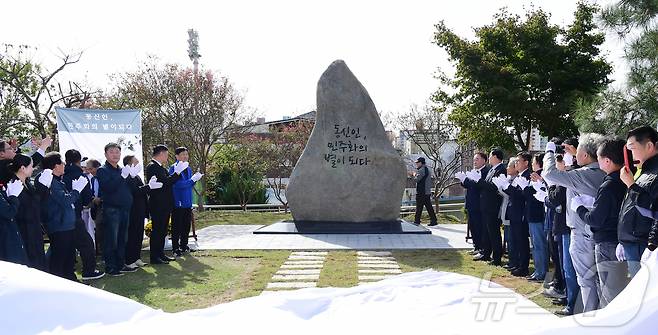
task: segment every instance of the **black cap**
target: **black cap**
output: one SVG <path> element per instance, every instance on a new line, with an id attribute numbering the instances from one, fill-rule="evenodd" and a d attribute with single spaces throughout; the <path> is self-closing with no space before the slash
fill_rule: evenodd
<path id="1" fill-rule="evenodd" d="M 424 164 L 426 163 L 425 158 L 421 157 L 419 157 L 416 161 L 416 163 L 420 163 Z"/>

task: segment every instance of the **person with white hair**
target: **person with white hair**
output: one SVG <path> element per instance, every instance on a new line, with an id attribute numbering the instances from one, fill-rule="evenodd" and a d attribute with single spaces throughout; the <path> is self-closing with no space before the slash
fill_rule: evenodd
<path id="1" fill-rule="evenodd" d="M 595 252 L 595 243 L 591 229 L 570 206 L 572 200 L 579 196 L 587 196 L 593 199 L 597 194 L 599 188 L 603 183 L 606 173 L 598 167 L 597 150 L 604 138 L 601 134 L 581 134 L 576 153 L 576 158 L 579 168 L 567 171 L 557 170 L 555 157 L 556 145 L 552 142 L 547 143 L 544 159 L 544 172 L 543 177 L 554 184 L 567 188 L 567 206 L 566 210 L 567 224 L 571 229 L 571 242 L 569 249 L 581 291 L 584 312 L 595 310 L 599 308 L 599 295 L 600 287 L 596 271 Z"/>

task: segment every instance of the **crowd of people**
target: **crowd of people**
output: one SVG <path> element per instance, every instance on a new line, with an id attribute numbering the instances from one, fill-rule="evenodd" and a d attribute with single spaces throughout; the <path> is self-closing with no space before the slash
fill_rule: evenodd
<path id="1" fill-rule="evenodd" d="M 466 209 L 474 250 L 470 252 L 476 261 L 485 261 L 494 266 L 504 266 L 512 275 L 547 284 L 543 294 L 554 298 L 553 304 L 565 306 L 558 314 L 569 315 L 579 312 L 589 312 L 604 307 L 617 296 L 640 269 L 641 257 L 645 249 L 654 250 L 658 245 L 658 225 L 655 212 L 658 207 L 658 133 L 653 127 L 643 126 L 629 131 L 626 140 L 594 134 L 583 134 L 578 138 L 552 139 L 542 153 L 521 152 L 504 164 L 504 152 L 495 148 L 488 155 L 480 151 L 473 156 L 473 171 L 458 172 L 455 176 L 466 190 Z M 502 264 L 504 249 L 508 256 L 508 263 Z M 551 281 L 547 283 L 551 264 L 553 268 Z M 531 257 L 534 271 L 529 273 Z"/>
<path id="2" fill-rule="evenodd" d="M 193 250 L 188 245 L 192 216 L 192 193 L 194 185 L 204 175 L 193 172 L 189 165 L 189 151 L 183 146 L 175 150 L 176 161 L 168 169 L 169 151 L 165 145 L 156 145 L 152 151 L 152 159 L 145 169 L 146 183 L 141 178 L 142 166 L 137 157 L 130 155 L 122 157 L 121 146 L 116 143 L 109 143 L 104 147 L 105 163 L 83 157 L 78 150 L 72 149 L 65 152 L 64 157 L 58 152 L 46 152 L 53 142 L 47 137 L 33 143 L 39 148 L 30 156 L 20 153 L 14 141 L 0 140 L 0 260 L 18 263 L 78 282 L 75 270 L 76 258 L 80 256 L 82 281 L 93 280 L 107 275 L 118 276 L 135 271 L 148 264 L 141 260 L 146 218 L 152 218 L 152 231 L 149 241 L 150 264 L 166 264 Z M 164 249 L 170 218 L 172 227 L 172 257 L 165 254 Z M 97 261 L 97 254 L 103 255 L 104 271 L 100 270 Z"/>

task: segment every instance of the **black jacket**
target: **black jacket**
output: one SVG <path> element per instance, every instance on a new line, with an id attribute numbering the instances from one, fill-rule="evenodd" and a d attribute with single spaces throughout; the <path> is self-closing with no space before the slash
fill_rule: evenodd
<path id="1" fill-rule="evenodd" d="M 77 179 L 81 177 L 88 178 L 83 175 L 83 171 L 81 167 L 73 164 L 67 164 L 65 167 L 65 172 L 62 178 L 67 190 L 70 192 L 72 191 L 72 181 Z M 75 204 L 76 220 L 81 221 L 82 219 L 82 212 L 83 208 L 88 206 L 91 201 L 93 197 L 89 181 L 80 194 L 80 196 Z"/>
<path id="2" fill-rule="evenodd" d="M 556 236 L 570 233 L 570 229 L 566 223 L 566 188 L 562 186 L 553 185 L 548 188 L 548 196 L 545 205 L 553 210 L 553 219 L 552 234 Z"/>
<path id="3" fill-rule="evenodd" d="M 497 186 L 493 184 L 492 179 L 500 175 L 505 175 L 506 169 L 502 163 L 495 168 L 491 168 L 488 172 L 477 184 L 480 190 L 480 206 L 482 211 L 486 213 L 498 213 L 502 203 L 502 197 L 499 193 Z"/>
<path id="4" fill-rule="evenodd" d="M 474 181 L 470 179 L 465 179 L 462 185 L 466 190 L 465 202 L 465 206 L 467 211 L 481 211 L 480 200 L 480 190 L 477 185 L 478 181 Z M 488 165 L 481 168 L 482 179 L 486 177 L 490 169 Z"/>
<path id="5" fill-rule="evenodd" d="M 7 166 L 12 160 L 7 159 L 5 160 L 0 160 L 0 185 L 6 185 L 8 181 L 13 180 L 14 174 L 9 171 Z M 32 156 L 31 156 L 33 164 L 35 167 L 40 164 L 44 157 L 38 152 L 34 152 Z"/>
<path id="6" fill-rule="evenodd" d="M 525 209 L 525 199 L 522 193 L 519 189 L 515 187 L 510 186 L 506 189 L 502 191 L 508 195 L 508 203 L 506 213 L 506 219 L 510 220 L 510 224 L 515 224 L 523 221 Z"/>
<path id="7" fill-rule="evenodd" d="M 543 223 L 545 219 L 544 203 L 537 200 L 534 196 L 536 190 L 532 186 L 528 186 L 522 190 L 526 203 L 525 210 L 524 214 L 527 222 L 538 223 Z M 530 180 L 531 171 L 528 169 L 523 173 L 523 177 Z M 541 169 L 536 173 L 541 174 Z"/>
<path id="8" fill-rule="evenodd" d="M 149 190 L 149 209 L 151 216 L 156 215 L 168 215 L 173 209 L 174 204 L 173 195 L 173 184 L 180 178 L 179 174 L 168 175 L 168 170 L 155 161 L 153 159 L 148 165 L 146 169 L 146 180 L 150 180 L 152 176 L 156 176 L 157 181 L 163 183 L 163 187 L 159 188 L 160 189 Z"/>
<path id="9" fill-rule="evenodd" d="M 44 231 L 41 217 L 42 205 L 48 195 L 48 190 L 44 187 L 37 188 L 28 178 L 25 183 L 25 188 L 18 197 L 19 205 L 16 220 L 27 254 L 29 266 L 44 271 L 48 270 L 44 251 L 43 234 Z"/>
<path id="10" fill-rule="evenodd" d="M 138 216 L 145 218 L 149 217 L 148 204 L 148 195 L 149 187 L 143 183 L 140 176 L 126 178 L 133 197 L 133 203 L 131 207 L 131 216 L 137 217 Z"/>
<path id="11" fill-rule="evenodd" d="M 650 230 L 654 230 L 652 237 L 656 240 L 656 233 L 652 226 L 654 226 L 654 220 L 643 216 L 635 207 L 636 206 L 654 211 L 658 210 L 658 155 L 657 155 L 644 162 L 642 168 L 642 172 L 633 185 L 628 189 L 627 194 L 622 204 L 619 216 L 619 220 L 617 228 L 618 236 L 620 242 L 638 243 L 648 242 Z"/>
<path id="12" fill-rule="evenodd" d="M 618 171 L 606 176 L 603 183 L 599 189 L 596 196 L 593 209 L 591 211 L 581 205 L 577 210 L 578 216 L 591 228 L 595 242 L 618 242 L 617 229 L 617 225 L 619 218 L 620 208 L 626 192 L 626 185 L 620 180 L 620 172 Z"/>

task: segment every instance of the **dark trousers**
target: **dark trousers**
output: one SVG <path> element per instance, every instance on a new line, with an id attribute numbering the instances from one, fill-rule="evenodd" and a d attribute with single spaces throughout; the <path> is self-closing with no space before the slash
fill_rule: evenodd
<path id="1" fill-rule="evenodd" d="M 473 243 L 476 250 L 482 250 L 484 245 L 483 238 L 483 232 L 484 234 L 482 223 L 482 215 L 480 210 L 468 210 L 468 226 L 470 229 L 471 234 Z"/>
<path id="2" fill-rule="evenodd" d="M 529 266 L 530 253 L 529 236 L 529 229 L 528 224 L 526 220 L 522 220 L 520 221 L 512 222 L 512 234 L 514 241 L 516 253 L 517 254 L 516 258 L 518 262 L 518 268 L 522 269 L 527 270 Z"/>
<path id="3" fill-rule="evenodd" d="M 126 243 L 125 260 L 126 264 L 131 264 L 141 258 L 141 252 L 143 240 L 144 232 L 144 224 L 145 216 L 143 212 L 135 213 L 131 211 L 129 222 L 127 242 Z"/>
<path id="4" fill-rule="evenodd" d="M 426 208 L 430 217 L 430 223 L 436 223 L 437 221 L 436 215 L 430 199 L 432 197 L 429 195 L 422 195 L 418 194 L 416 197 L 416 209 L 414 222 L 417 224 L 420 224 L 423 207 Z"/>
<path id="5" fill-rule="evenodd" d="M 75 230 L 74 245 L 75 249 L 79 252 L 82 262 L 82 270 L 83 276 L 93 274 L 96 269 L 96 256 L 94 242 L 89 234 L 86 229 L 84 223 L 81 218 L 76 220 Z"/>
<path id="6" fill-rule="evenodd" d="M 482 212 L 482 221 L 485 228 L 488 239 L 488 243 L 485 243 L 484 256 L 498 262 L 501 260 L 503 251 L 502 246 L 501 227 L 502 223 L 498 215 L 498 212 Z"/>
<path id="7" fill-rule="evenodd" d="M 75 248 L 74 244 L 75 236 L 75 230 L 70 230 L 68 231 L 62 231 L 49 234 L 50 242 L 50 256 L 49 261 L 50 273 L 60 277 L 76 281 L 78 280 L 74 272 L 75 254 Z"/>
<path id="8" fill-rule="evenodd" d="M 188 244 L 188 239 L 190 231 L 192 218 L 192 208 L 174 208 L 172 214 L 172 250 L 181 249 L 185 249 Z"/>
<path id="9" fill-rule="evenodd" d="M 171 213 L 170 211 L 164 211 L 164 213 L 151 214 L 152 220 L 152 229 L 151 236 L 149 241 L 150 247 L 150 257 L 151 263 L 158 259 L 164 257 L 164 251 L 165 239 L 167 235 L 167 226 L 170 219 Z"/>
<path id="10" fill-rule="evenodd" d="M 553 282 L 554 280 L 554 288 L 558 290 L 565 290 L 565 284 L 564 277 L 562 269 L 562 247 L 561 236 L 555 237 L 552 233 L 548 232 L 548 239 L 550 256 L 553 262 L 555 268 Z"/>
<path id="11" fill-rule="evenodd" d="M 125 263 L 125 248 L 128 234 L 129 216 L 129 209 L 123 208 L 118 208 L 105 206 L 103 210 L 103 254 L 107 273 L 115 273 L 120 271 L 123 267 Z"/>
<path id="12" fill-rule="evenodd" d="M 42 271 L 47 272 L 49 267 L 46 258 L 44 248 L 44 242 L 43 233 L 40 222 L 28 222 L 27 224 L 19 225 L 19 229 L 27 255 L 28 261 L 28 266 Z"/>

